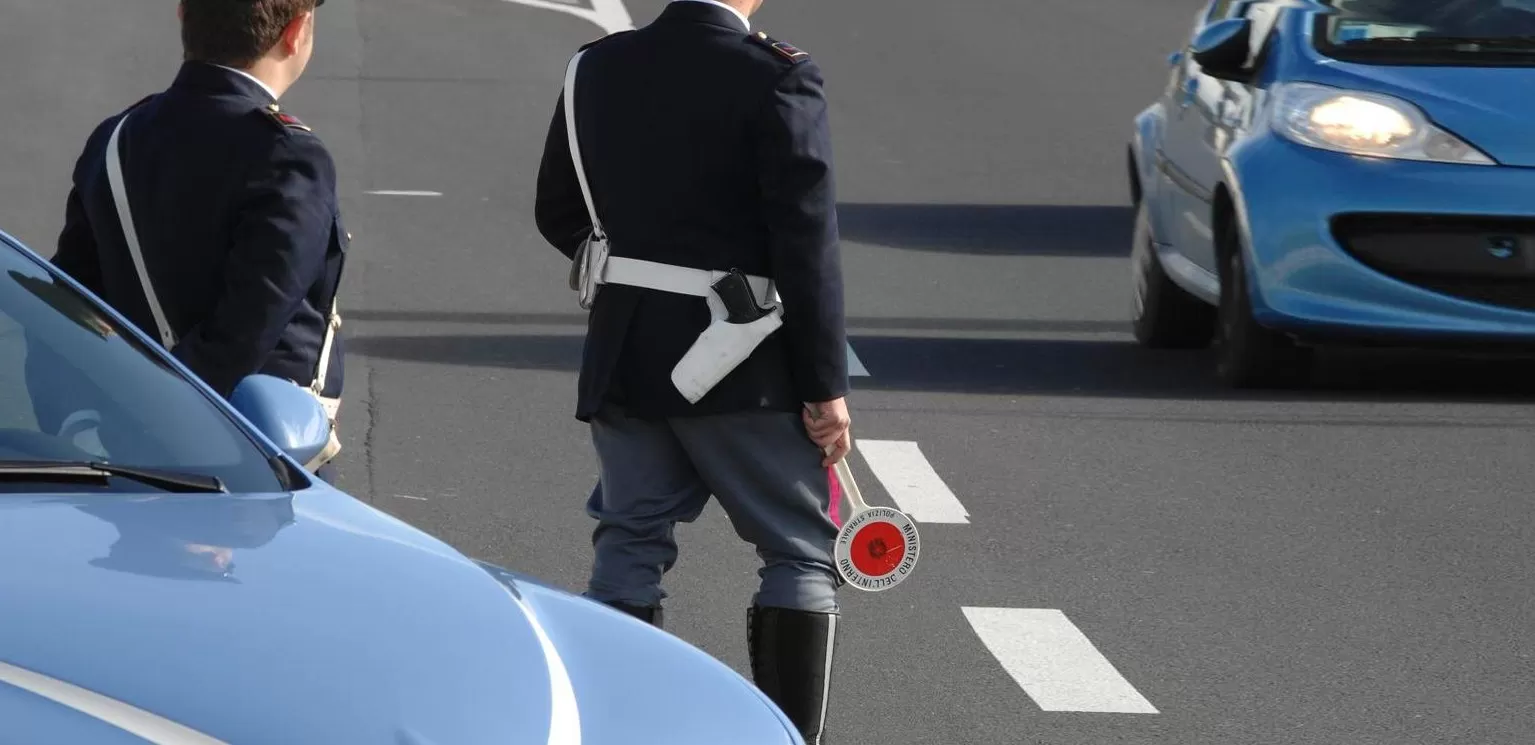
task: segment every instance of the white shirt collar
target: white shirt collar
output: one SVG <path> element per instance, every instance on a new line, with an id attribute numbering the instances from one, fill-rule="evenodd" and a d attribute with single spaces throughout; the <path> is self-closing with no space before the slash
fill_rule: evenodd
<path id="1" fill-rule="evenodd" d="M 215 66 L 238 74 L 254 82 L 270 95 L 274 101 L 278 100 L 278 97 L 272 88 L 258 78 L 245 71 L 234 68 L 221 65 L 215 65 Z"/>
<path id="2" fill-rule="evenodd" d="M 751 25 L 748 17 L 737 9 L 729 5 L 717 0 L 672 0 L 672 2 L 680 2 L 684 1 L 693 2 L 699 2 L 715 6 L 726 9 L 740 20 L 747 31 L 751 31 Z"/>

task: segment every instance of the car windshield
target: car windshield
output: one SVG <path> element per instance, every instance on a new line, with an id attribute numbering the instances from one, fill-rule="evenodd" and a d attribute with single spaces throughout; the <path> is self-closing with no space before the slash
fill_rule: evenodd
<path id="1" fill-rule="evenodd" d="M 0 492 L 160 491 L 166 488 L 141 479 L 113 477 L 106 482 L 29 476 L 17 463 L 58 462 L 91 462 L 216 478 L 233 492 L 270 492 L 282 490 L 282 483 L 263 451 L 198 389 L 156 358 L 80 293 L 54 279 L 44 268 L 0 239 L 0 464 L 13 467 L 0 481 Z"/>
<path id="2" fill-rule="evenodd" d="M 1330 56 L 1344 60 L 1385 64 L 1428 64 L 1498 66 L 1535 64 L 1535 0 L 1326 0 L 1332 11 L 1319 19 L 1316 37 L 1319 50 Z"/>

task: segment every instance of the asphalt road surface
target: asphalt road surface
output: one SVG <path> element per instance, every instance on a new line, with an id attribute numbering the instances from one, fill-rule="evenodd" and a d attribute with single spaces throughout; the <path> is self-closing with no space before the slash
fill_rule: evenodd
<path id="1" fill-rule="evenodd" d="M 853 462 L 871 502 L 905 506 L 918 517 L 926 545 L 916 575 L 891 593 L 846 595 L 848 633 L 836 673 L 830 741 L 850 745 L 889 743 L 1524 745 L 1535 722 L 1531 389 L 1528 367 L 1393 357 L 1338 358 L 1311 390 L 1285 395 L 1233 395 L 1215 385 L 1204 354 L 1140 352 L 1127 334 L 1130 223 L 1124 159 L 1131 118 L 1165 83 L 1164 59 L 1190 27 L 1200 0 L 769 0 L 757 26 L 810 52 L 826 70 L 833 105 L 852 346 L 863 369 L 852 402 L 862 449 Z M 539 152 L 568 54 L 602 33 L 577 0 L 522 4 L 501 0 L 330 0 L 322 10 L 318 57 L 285 104 L 326 139 L 341 165 L 343 209 L 356 240 L 342 306 L 350 339 L 343 487 L 475 555 L 580 590 L 588 564 L 590 523 L 581 506 L 596 473 L 587 434 L 571 416 L 583 318 L 564 284 L 565 265 L 537 236 L 530 211 Z M 62 216 L 68 172 L 94 123 L 168 83 L 180 59 L 172 2 L 143 0 L 6 0 L 0 4 L 0 227 L 50 255 Z M 680 532 L 684 553 L 670 580 L 669 629 L 745 672 L 743 613 L 754 581 L 755 560 L 715 508 Z M 607 1 L 638 23 L 654 18 L 662 0 Z"/>

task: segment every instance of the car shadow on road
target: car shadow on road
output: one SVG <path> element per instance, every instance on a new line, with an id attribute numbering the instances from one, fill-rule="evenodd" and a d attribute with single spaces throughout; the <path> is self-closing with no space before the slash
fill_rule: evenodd
<path id="1" fill-rule="evenodd" d="M 1209 351 L 1158 351 L 1142 349 L 1128 339 L 1013 339 L 854 335 L 851 345 L 871 375 L 854 379 L 854 389 L 874 391 L 1115 398 L 1275 401 L 1429 401 L 1446 402 L 1535 401 L 1535 362 L 1524 360 L 1469 360 L 1422 353 L 1324 353 L 1309 384 L 1286 390 L 1231 390 L 1215 380 Z M 362 335 L 348 340 L 349 352 L 366 357 L 445 365 L 573 372 L 579 368 L 584 340 L 580 335 L 441 334 L 409 336 Z"/>
<path id="2" fill-rule="evenodd" d="M 841 237 L 846 241 L 900 249 L 980 255 L 1087 257 L 1128 257 L 1133 226 L 1133 209 L 1126 206 L 1064 205 L 889 204 L 845 203 L 837 205 Z"/>

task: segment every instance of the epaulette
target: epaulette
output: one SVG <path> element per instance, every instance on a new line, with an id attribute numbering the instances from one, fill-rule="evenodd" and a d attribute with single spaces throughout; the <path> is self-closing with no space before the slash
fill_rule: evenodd
<path id="1" fill-rule="evenodd" d="M 281 110 L 279 104 L 273 103 L 266 107 L 263 111 L 269 119 L 276 123 L 279 127 L 296 129 L 306 132 L 312 132 L 311 128 L 305 124 L 296 117 Z"/>
<path id="2" fill-rule="evenodd" d="M 609 34 L 582 45 L 578 49 L 578 51 L 583 51 L 603 42 L 625 34 L 631 33 L 634 29 L 626 29 Z"/>
<path id="3" fill-rule="evenodd" d="M 759 31 L 749 37 L 754 41 L 764 46 L 795 64 L 808 60 L 810 55 L 788 43 L 774 39 L 764 32 Z"/>

